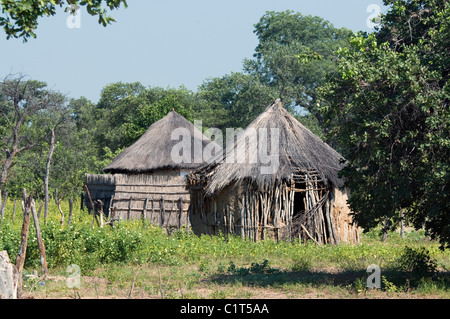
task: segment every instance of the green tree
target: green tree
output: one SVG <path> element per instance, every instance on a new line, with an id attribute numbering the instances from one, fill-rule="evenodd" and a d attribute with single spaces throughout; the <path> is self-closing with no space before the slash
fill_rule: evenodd
<path id="1" fill-rule="evenodd" d="M 325 83 L 328 76 L 336 71 L 336 60 L 335 51 L 340 47 L 345 47 L 349 45 L 348 40 L 351 34 L 350 30 L 334 28 L 330 22 L 319 17 L 307 16 L 291 11 L 278 12 L 268 11 L 255 26 L 254 32 L 260 41 L 255 49 L 254 59 L 245 59 L 243 65 L 243 72 L 233 72 L 223 76 L 205 80 L 198 90 L 198 95 L 201 102 L 194 109 L 194 117 L 203 119 L 204 127 L 216 127 L 222 130 L 227 127 L 246 127 L 253 119 L 278 98 L 282 99 L 286 108 L 293 113 L 297 113 L 297 118 L 317 135 L 323 138 L 323 119 L 321 114 L 316 111 L 317 88 Z"/>
<path id="2" fill-rule="evenodd" d="M 203 120 L 204 127 L 215 127 L 224 130 L 229 127 L 240 127 L 244 128 L 271 103 L 276 99 L 276 92 L 262 83 L 256 75 L 253 75 L 234 72 L 219 78 L 212 78 L 205 81 L 198 89 L 198 96 L 204 103 L 194 107 L 194 117 Z"/>
<path id="3" fill-rule="evenodd" d="M 194 93 L 183 87 L 175 88 L 170 88 L 164 89 L 159 87 L 147 88 L 142 94 L 133 98 L 137 101 L 132 103 L 138 105 L 134 112 L 128 117 L 124 127 L 129 144 L 138 139 L 141 135 L 145 133 L 150 125 L 164 117 L 171 111 L 174 110 L 189 120 L 193 120 L 191 118 L 192 107 L 196 102 L 196 97 Z"/>
<path id="4" fill-rule="evenodd" d="M 317 113 L 315 107 L 317 99 L 316 89 L 326 82 L 328 76 L 335 71 L 335 51 L 340 47 L 348 47 L 348 39 L 353 32 L 344 28 L 335 28 L 330 22 L 315 16 L 306 16 L 289 10 L 281 12 L 268 11 L 255 26 L 254 33 L 258 36 L 259 43 L 255 50 L 254 59 L 244 59 L 244 70 L 250 74 L 256 74 L 266 86 L 272 88 L 277 92 L 277 96 L 283 100 L 287 108 L 298 111 L 298 107 L 304 108 L 318 117 L 319 121 L 322 123 L 321 115 Z M 313 53 L 320 58 L 308 59 Z M 299 64 L 299 59 L 303 62 Z"/>
<path id="5" fill-rule="evenodd" d="M 92 113 L 96 123 L 94 131 L 95 138 L 99 146 L 100 151 L 99 156 L 104 156 L 103 149 L 106 147 L 114 152 L 129 145 L 130 142 L 126 133 L 126 129 L 124 125 L 128 119 L 137 109 L 139 105 L 139 101 L 138 97 L 145 91 L 145 87 L 139 82 L 131 83 L 126 83 L 118 82 L 109 84 L 102 89 L 100 99 Z"/>
<path id="6" fill-rule="evenodd" d="M 405 216 L 418 228 L 425 226 L 432 238 L 439 238 L 443 247 L 450 243 L 450 141 L 449 75 L 450 54 L 448 50 L 450 35 L 450 4 L 446 1 L 422 0 L 386 0 L 389 10 L 382 18 L 381 28 L 371 35 L 358 34 L 351 39 L 351 47 L 339 50 L 338 72 L 321 90 L 320 107 L 332 128 L 331 135 L 339 142 L 343 155 L 348 160 L 342 173 L 351 192 L 349 203 L 355 215 L 355 220 L 367 231 L 386 218 L 396 221 L 400 209 L 405 209 Z"/>
<path id="7" fill-rule="evenodd" d="M 6 34 L 8 39 L 12 37 L 17 38 L 21 38 L 25 41 L 31 37 L 36 37 L 36 30 L 38 26 L 38 19 L 43 17 L 55 15 L 58 7 L 62 8 L 65 7 L 66 11 L 72 12 L 81 6 L 86 8 L 89 15 L 98 16 L 98 23 L 106 26 L 115 20 L 108 15 L 108 10 L 118 9 L 122 3 L 126 8 L 128 3 L 124 0 L 34 0 L 20 0 L 16 1 L 8 0 L 0 0 L 0 4 L 2 11 L 0 18 L 0 26 L 2 26 Z"/>
<path id="8" fill-rule="evenodd" d="M 68 114 L 67 110 L 65 97 L 61 94 L 48 89 L 46 83 L 33 80 L 26 80 L 24 76 L 18 76 L 16 77 L 6 77 L 0 84 L 0 113 L 2 117 L 0 122 L 1 132 L 0 146 L 4 156 L 1 162 L 2 168 L 0 179 L 0 193 L 3 188 L 8 178 L 10 170 L 16 163 L 16 157 L 21 153 L 43 145 L 50 135 L 51 129 L 55 129 L 63 125 Z"/>
<path id="9" fill-rule="evenodd" d="M 95 132 L 96 140 L 101 149 L 100 156 L 106 155 L 103 151 L 105 147 L 114 153 L 130 145 L 146 131 L 150 125 L 163 117 L 173 109 L 190 120 L 191 118 L 191 110 L 197 102 L 195 94 L 183 87 L 177 88 L 144 87 L 141 83 L 126 83 L 118 82 L 106 86 L 102 91 L 100 100 L 93 112 L 95 120 Z"/>

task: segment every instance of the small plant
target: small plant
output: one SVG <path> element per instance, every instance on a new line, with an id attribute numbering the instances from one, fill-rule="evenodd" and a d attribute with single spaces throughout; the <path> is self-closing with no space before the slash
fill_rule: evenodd
<path id="1" fill-rule="evenodd" d="M 256 263 L 252 263 L 250 268 L 250 272 L 255 274 L 259 274 L 264 273 L 267 271 L 270 271 L 271 269 L 269 266 L 269 261 L 266 259 L 265 259 L 262 264 Z"/>
<path id="2" fill-rule="evenodd" d="M 220 273 L 224 273 L 226 271 L 225 264 L 222 262 L 220 262 L 217 268 L 217 272 Z"/>
<path id="3" fill-rule="evenodd" d="M 225 299 L 227 298 L 227 294 L 224 291 L 220 290 L 216 290 L 214 291 L 210 294 L 210 298 L 213 299 Z"/>
<path id="4" fill-rule="evenodd" d="M 273 268 L 269 266 L 269 262 L 266 258 L 261 264 L 259 263 L 252 263 L 250 267 L 243 267 L 237 268 L 235 264 L 231 261 L 230 260 L 230 265 L 228 268 L 228 272 L 232 274 L 243 276 L 250 274 L 271 274 L 278 273 L 281 271 L 277 268 Z"/>
<path id="5" fill-rule="evenodd" d="M 200 272 L 207 272 L 209 267 L 208 266 L 208 261 L 207 261 L 204 259 L 203 258 L 200 262 L 199 269 Z"/>
<path id="6" fill-rule="evenodd" d="M 428 277 L 432 275 L 436 272 L 437 264 L 436 260 L 431 257 L 429 250 L 424 247 L 421 247 L 416 249 L 406 246 L 402 254 L 399 259 L 399 264 L 400 270 L 411 273 L 414 279 L 419 279 L 424 277 Z"/>
<path id="7" fill-rule="evenodd" d="M 230 261 L 229 266 L 227 270 L 230 273 L 235 273 L 236 269 L 236 266 L 233 261 Z"/>
<path id="8" fill-rule="evenodd" d="M 296 261 L 294 265 L 292 267 L 292 271 L 297 272 L 305 271 L 309 271 L 312 267 L 311 261 L 310 260 L 302 259 L 297 261 Z"/>
<path id="9" fill-rule="evenodd" d="M 381 276 L 381 278 L 383 285 L 385 291 L 388 292 L 395 292 L 399 291 L 399 288 L 393 283 L 387 280 L 388 279 L 384 276 Z"/>
<path id="10" fill-rule="evenodd" d="M 351 291 L 355 293 L 360 294 L 364 292 L 366 292 L 366 286 L 365 279 L 357 278 L 356 278 L 353 283 L 345 287 Z"/>

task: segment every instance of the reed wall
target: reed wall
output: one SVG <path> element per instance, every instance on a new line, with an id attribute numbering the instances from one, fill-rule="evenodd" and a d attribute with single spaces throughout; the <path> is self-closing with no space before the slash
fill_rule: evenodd
<path id="1" fill-rule="evenodd" d="M 165 227 L 189 227 L 188 211 L 189 207 L 189 194 L 185 186 L 185 179 L 176 170 L 168 170 L 150 174 L 140 174 L 132 175 L 122 174 L 106 175 L 86 175 L 86 183 L 93 201 L 100 199 L 104 204 L 104 213 L 111 218 L 119 219 L 139 219 L 143 218 L 150 221 L 153 224 Z M 89 201 L 85 193 L 85 205 L 90 208 Z"/>
<path id="2" fill-rule="evenodd" d="M 349 209 L 346 203 L 347 193 L 335 188 L 328 188 L 316 180 L 312 179 L 301 185 L 297 184 L 293 181 L 280 183 L 267 189 L 261 190 L 243 182 L 228 185 L 213 196 L 205 196 L 204 187 L 198 184 L 190 186 L 191 209 L 190 218 L 193 231 L 198 234 L 206 234 L 215 235 L 219 233 L 228 234 L 233 234 L 256 241 L 268 238 L 284 240 L 291 240 L 298 239 L 302 242 L 312 240 L 320 244 L 330 243 L 337 244 L 344 242 L 350 243 L 359 242 L 359 230 L 352 222 Z"/>

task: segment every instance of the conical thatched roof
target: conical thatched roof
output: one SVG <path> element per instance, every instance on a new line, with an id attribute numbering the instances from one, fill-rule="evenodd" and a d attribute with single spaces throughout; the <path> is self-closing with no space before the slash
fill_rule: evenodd
<path id="1" fill-rule="evenodd" d="M 120 153 L 104 170 L 107 173 L 150 173 L 158 170 L 171 169 L 195 169 L 205 163 L 194 160 L 194 147 L 201 145 L 202 151 L 207 144 L 212 142 L 205 136 L 189 121 L 175 111 L 171 111 L 168 115 L 151 125 L 147 131 L 133 144 Z M 172 140 L 172 132 L 177 129 L 181 129 L 190 134 L 191 150 L 191 160 L 188 164 L 184 162 L 178 163 L 173 160 L 171 154 L 173 147 L 180 142 L 180 138 Z"/>
<path id="2" fill-rule="evenodd" d="M 245 135 L 237 140 L 233 150 L 227 150 L 222 158 L 216 158 L 215 162 L 205 166 L 194 172 L 192 176 L 197 172 L 208 177 L 209 182 L 205 193 L 211 195 L 234 181 L 238 181 L 246 179 L 256 184 L 262 188 L 272 184 L 276 181 L 289 180 L 293 173 L 304 172 L 315 172 L 327 184 L 331 183 L 336 186 L 342 186 L 342 181 L 337 175 L 342 166 L 341 161 L 343 157 L 304 126 L 283 108 L 281 101 L 277 100 L 274 104 L 270 106 L 246 128 L 245 133 L 258 131 L 258 137 L 261 130 L 267 132 L 267 139 L 266 154 L 271 155 L 271 142 L 278 140 L 278 154 L 277 159 L 272 158 L 273 163 L 277 162 L 276 169 L 273 173 L 262 173 L 261 167 L 269 166 L 268 162 L 259 156 L 255 162 L 236 163 L 236 159 L 243 156 L 248 158 L 249 154 L 258 154 L 261 143 L 260 138 L 257 143 L 244 143 Z M 234 151 L 234 161 L 230 157 Z M 278 131 L 278 138 L 273 134 Z"/>

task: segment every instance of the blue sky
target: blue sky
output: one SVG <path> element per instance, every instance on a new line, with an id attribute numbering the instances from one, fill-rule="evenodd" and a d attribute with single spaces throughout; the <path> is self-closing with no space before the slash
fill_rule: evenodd
<path id="1" fill-rule="evenodd" d="M 82 11 L 80 18 L 80 28 L 69 28 L 66 23 L 68 16 L 62 9 L 53 17 L 41 19 L 37 31 L 37 38 L 24 43 L 17 39 L 6 40 L 4 33 L 0 29 L 0 45 L 1 51 L 0 78 L 12 73 L 23 73 L 35 79 L 47 82 L 50 87 L 74 98 L 85 96 L 94 102 L 98 101 L 102 87 L 110 83 L 138 81 L 147 86 L 176 87 L 183 85 L 193 91 L 208 77 L 222 76 L 233 71 L 242 71 L 242 59 L 251 57 L 257 44 L 257 39 L 253 32 L 253 26 L 269 10 L 277 11 L 292 10 L 303 14 L 323 17 L 338 27 L 345 27 L 355 31 L 371 31 L 366 22 L 371 13 L 366 11 L 369 5 L 375 4 L 385 11 L 381 0 L 252 0 L 127 0 L 129 7 L 110 13 L 118 21 L 105 28 L 97 23 L 97 19 Z"/>

